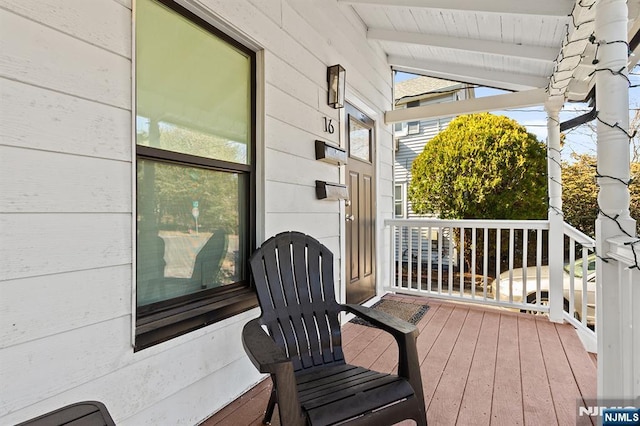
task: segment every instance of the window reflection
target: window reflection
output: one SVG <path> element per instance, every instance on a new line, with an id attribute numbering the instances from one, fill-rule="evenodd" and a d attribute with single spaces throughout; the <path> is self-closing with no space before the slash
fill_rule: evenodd
<path id="1" fill-rule="evenodd" d="M 138 226 L 137 247 L 138 300 L 139 306 L 237 282 L 243 279 L 240 242 L 246 231 L 246 226 L 240 219 L 239 212 L 244 208 L 243 175 L 146 160 L 138 160 L 138 185 L 143 187 L 138 192 L 137 222 Z"/>
<path id="2" fill-rule="evenodd" d="M 351 117 L 350 116 L 349 127 L 349 136 L 350 156 L 366 161 L 371 161 L 370 156 L 370 129 Z"/>

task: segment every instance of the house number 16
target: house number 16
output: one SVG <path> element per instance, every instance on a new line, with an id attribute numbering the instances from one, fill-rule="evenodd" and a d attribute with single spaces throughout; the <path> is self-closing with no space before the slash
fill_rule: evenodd
<path id="1" fill-rule="evenodd" d="M 324 132 L 326 132 L 330 134 L 333 134 L 335 130 L 333 125 L 332 123 L 332 119 L 326 118 L 328 117 L 323 117 L 324 125 Z"/>

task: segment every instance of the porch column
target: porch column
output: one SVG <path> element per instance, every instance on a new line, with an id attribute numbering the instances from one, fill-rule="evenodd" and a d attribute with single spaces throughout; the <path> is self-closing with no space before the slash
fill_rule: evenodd
<path id="1" fill-rule="evenodd" d="M 561 96 L 552 96 L 545 103 L 545 109 L 547 113 L 547 134 L 548 180 L 549 206 L 548 214 L 549 226 L 549 235 L 548 239 L 549 249 L 549 319 L 554 322 L 563 322 L 563 272 L 564 250 L 564 219 L 562 211 L 561 149 L 559 112 L 563 105 L 565 99 Z"/>
<path id="2" fill-rule="evenodd" d="M 618 398 L 633 396 L 628 394 L 628 383 L 630 372 L 625 369 L 634 353 L 626 353 L 622 349 L 628 342 L 623 345 L 623 322 L 625 306 L 617 262 L 605 259 L 610 249 L 607 239 L 625 233 L 635 236 L 635 221 L 630 217 L 629 208 L 630 196 L 626 183 L 630 177 L 630 161 L 628 129 L 629 124 L 628 111 L 629 99 L 627 73 L 628 47 L 626 43 L 628 11 L 626 0 L 600 0 L 596 5 L 595 28 L 595 41 L 598 45 L 596 71 L 596 104 L 598 109 L 597 124 L 597 159 L 598 205 L 600 212 L 596 221 L 597 279 L 597 327 L 598 349 L 598 398 Z M 640 330 L 634 330 L 634 339 L 640 338 Z"/>

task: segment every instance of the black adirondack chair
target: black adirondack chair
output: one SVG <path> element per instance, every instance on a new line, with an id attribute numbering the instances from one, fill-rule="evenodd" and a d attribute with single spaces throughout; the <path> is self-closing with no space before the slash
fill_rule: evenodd
<path id="1" fill-rule="evenodd" d="M 351 425 L 379 425 L 392 424 L 407 419 L 414 419 L 418 425 L 426 425 L 426 414 L 416 346 L 417 329 L 411 324 L 382 312 L 357 305 L 341 305 L 336 302 L 334 294 L 333 255 L 326 247 L 313 238 L 298 232 L 285 232 L 270 238 L 250 257 L 250 264 L 255 282 L 262 315 L 246 324 L 242 336 L 244 347 L 252 362 L 260 372 L 271 374 L 273 386 L 263 422 L 269 425 L 276 403 L 278 407 L 282 425 L 328 425 L 347 421 Z M 343 310 L 356 314 L 393 335 L 399 347 L 398 375 L 386 374 L 347 364 L 341 346 L 341 333 L 338 315 Z"/>

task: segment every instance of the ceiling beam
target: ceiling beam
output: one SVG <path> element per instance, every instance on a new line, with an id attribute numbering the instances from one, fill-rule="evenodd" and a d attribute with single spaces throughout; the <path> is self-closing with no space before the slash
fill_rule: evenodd
<path id="1" fill-rule="evenodd" d="M 367 39 L 389 42 L 406 43 L 475 52 L 507 56 L 548 62 L 552 62 L 558 55 L 559 49 L 518 44 L 466 38 L 461 38 L 429 34 L 388 30 L 382 29 L 370 28 L 367 32 Z"/>
<path id="2" fill-rule="evenodd" d="M 427 76 L 497 88 L 514 91 L 529 90 L 529 89 L 547 87 L 549 80 L 548 78 L 539 76 L 509 72 L 489 70 L 466 65 L 446 63 L 429 60 L 417 60 L 405 57 L 391 55 L 387 58 L 389 63 L 395 70 L 419 74 Z"/>
<path id="3" fill-rule="evenodd" d="M 467 114 L 500 110 L 511 108 L 520 108 L 541 105 L 548 99 L 548 95 L 545 89 L 536 89 L 527 91 L 506 94 L 445 103 L 440 103 L 418 107 L 406 108 L 395 110 L 385 112 L 385 123 L 390 124 L 398 122 L 411 121 L 456 116 L 462 114 Z"/>
<path id="4" fill-rule="evenodd" d="M 339 3 L 355 5 L 374 5 L 394 7 L 407 7 L 424 8 L 449 9 L 465 11 L 518 14 L 525 14 L 543 16 L 569 16 L 575 2 L 572 0 L 540 0 L 532 1 L 520 0 L 516 1 L 512 0 L 338 0 Z"/>
<path id="5" fill-rule="evenodd" d="M 432 34 L 417 33 L 388 30 L 377 28 L 368 28 L 367 33 L 367 39 L 397 43 L 406 43 L 460 50 L 471 52 L 487 53 L 495 55 L 511 56 L 517 58 L 524 58 L 538 61 L 551 62 L 558 56 L 559 50 L 551 47 L 529 46 L 521 44 L 511 43 L 502 43 L 497 41 L 483 40 L 468 38 L 451 37 Z"/>

